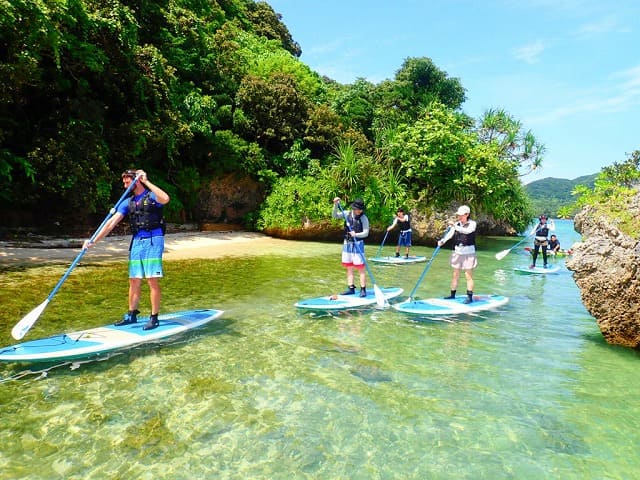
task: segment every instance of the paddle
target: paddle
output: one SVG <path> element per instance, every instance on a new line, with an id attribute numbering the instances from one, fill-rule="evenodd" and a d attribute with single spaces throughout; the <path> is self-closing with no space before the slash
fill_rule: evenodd
<path id="1" fill-rule="evenodd" d="M 71 272 L 77 265 L 88 249 L 83 247 L 80 252 L 46 299 L 38 306 L 21 319 L 13 328 L 11 333 L 13 337 L 18 340 L 23 338 L 32 327 L 41 315 L 53 297 L 65 281 Z M 91 237 L 90 241 L 91 243 L 107 222 L 116 212 L 118 207 L 129 194 L 138 180 L 137 175 L 115 205 L 111 209 L 101 224 Z"/>
<path id="2" fill-rule="evenodd" d="M 386 232 L 383 239 L 381 244 L 375 256 L 378 257 L 379 257 L 380 254 L 386 240 L 387 236 L 389 232 L 387 230 Z"/>
<path id="3" fill-rule="evenodd" d="M 364 252 L 360 249 L 358 241 L 354 237 L 354 244 L 357 250 L 363 261 L 365 267 L 373 283 L 374 293 L 376 300 L 377 305 L 380 307 L 384 307 L 387 303 L 383 293 L 380 288 L 376 285 L 374 277 L 369 267 L 365 257 Z M 348 218 L 343 209 L 339 201 L 337 205 L 342 214 L 346 224 L 349 232 L 354 232 Z"/>
<path id="4" fill-rule="evenodd" d="M 530 233 L 524 238 L 508 249 L 502 251 L 497 253 L 494 257 L 498 260 L 500 260 L 507 256 L 513 249 L 525 241 L 532 235 L 536 232 L 534 231 Z"/>
<path id="5" fill-rule="evenodd" d="M 416 284 L 412 290 L 406 302 L 411 302 L 416 291 L 418 287 L 421 283 L 436 256 L 440 249 L 440 245 L 437 245 L 430 259 L 423 270 L 423 271 Z M 443 238 L 446 236 L 451 227 L 449 227 L 444 233 L 442 237 Z"/>

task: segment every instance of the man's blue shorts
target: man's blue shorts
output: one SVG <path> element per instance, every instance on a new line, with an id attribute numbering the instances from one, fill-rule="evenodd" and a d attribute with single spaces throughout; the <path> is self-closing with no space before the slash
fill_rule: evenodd
<path id="1" fill-rule="evenodd" d="M 129 256 L 129 278 L 158 278 L 163 277 L 162 257 L 164 249 L 164 236 L 155 236 L 146 238 L 135 238 L 133 239 Z"/>
<path id="2" fill-rule="evenodd" d="M 406 232 L 401 232 L 398 239 L 398 246 L 411 247 L 412 245 L 412 234 L 411 230 Z"/>

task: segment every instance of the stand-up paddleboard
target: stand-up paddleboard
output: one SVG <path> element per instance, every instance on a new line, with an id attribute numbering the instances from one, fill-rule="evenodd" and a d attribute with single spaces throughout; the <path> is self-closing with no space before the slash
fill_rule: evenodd
<path id="1" fill-rule="evenodd" d="M 560 267 L 556 265 L 547 265 L 547 268 L 542 267 L 538 266 L 531 268 L 527 266 L 525 267 L 515 267 L 514 270 L 519 273 L 524 274 L 528 274 L 537 275 L 542 274 L 542 275 L 546 274 L 550 274 L 557 273 L 560 269 Z"/>
<path id="2" fill-rule="evenodd" d="M 355 309 L 377 305 L 376 299 L 374 293 L 368 290 L 366 297 L 359 297 L 357 288 L 355 295 L 331 295 L 303 300 L 296 303 L 295 307 L 302 309 L 326 311 Z M 403 293 L 403 289 L 395 287 L 385 288 L 380 288 L 386 301 L 397 297 Z"/>
<path id="3" fill-rule="evenodd" d="M 402 302 L 393 305 L 393 308 L 400 312 L 419 315 L 452 315 L 470 313 L 497 308 L 498 307 L 507 304 L 510 298 L 499 295 L 473 295 L 473 302 L 466 304 L 462 302 L 467 298 L 464 294 L 453 299 L 437 298 L 432 298 L 421 300 L 414 300 Z"/>
<path id="4" fill-rule="evenodd" d="M 572 250 L 560 250 L 557 252 L 553 253 L 549 251 L 547 251 L 547 255 L 551 257 L 563 257 L 572 255 Z M 528 251 L 532 256 L 534 251 L 533 248 L 529 247 L 525 247 L 525 251 Z"/>
<path id="5" fill-rule="evenodd" d="M 400 265 L 405 264 L 410 264 L 422 262 L 426 261 L 426 256 L 409 256 L 408 258 L 405 256 L 396 257 L 394 256 L 385 256 L 383 257 L 373 257 L 369 259 L 373 262 L 379 263 Z"/>
<path id="6" fill-rule="evenodd" d="M 137 323 L 118 327 L 110 325 L 28 341 L 11 346 L 0 348 L 0 361 L 27 362 L 43 362 L 63 360 L 69 360 L 92 357 L 145 343 L 164 340 L 181 333 L 201 326 L 223 315 L 223 310 L 204 309 L 165 314 L 160 314 L 159 319 L 159 327 L 149 330 L 142 330 L 148 318 L 139 317 Z"/>

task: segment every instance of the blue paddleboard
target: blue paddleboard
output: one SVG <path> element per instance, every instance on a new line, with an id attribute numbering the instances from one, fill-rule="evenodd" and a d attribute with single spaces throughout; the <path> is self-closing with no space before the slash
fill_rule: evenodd
<path id="1" fill-rule="evenodd" d="M 466 304 L 463 303 L 467 295 L 462 295 L 452 299 L 436 298 L 432 298 L 421 300 L 416 300 L 401 302 L 393 305 L 393 308 L 401 312 L 406 313 L 420 315 L 452 315 L 470 313 L 497 308 L 498 307 L 507 304 L 510 298 L 499 295 L 473 295 L 473 302 Z"/>
<path id="2" fill-rule="evenodd" d="M 157 342 L 203 325 L 221 316 L 224 312 L 222 310 L 202 309 L 159 315 L 159 326 L 151 330 L 143 330 L 143 326 L 149 318 L 138 318 L 138 323 L 118 327 L 110 325 L 28 341 L 11 346 L 0 348 L 0 361 L 27 362 L 42 362 L 77 359 L 91 357 L 149 342 Z"/>
<path id="3" fill-rule="evenodd" d="M 558 252 L 554 252 L 547 250 L 547 255 L 551 257 L 563 257 L 572 255 L 572 250 L 559 250 Z M 528 251 L 532 256 L 533 254 L 533 249 L 530 247 L 525 247 L 525 251 Z"/>
<path id="4" fill-rule="evenodd" d="M 408 258 L 404 256 L 394 257 L 396 256 L 385 256 L 383 257 L 373 257 L 368 260 L 378 263 L 393 264 L 399 265 L 406 264 L 410 264 L 427 261 L 425 256 L 409 256 Z"/>
<path id="5" fill-rule="evenodd" d="M 546 274 L 550 274 L 557 273 L 560 269 L 560 267 L 556 265 L 548 265 L 546 269 L 540 266 L 537 266 L 533 268 L 528 267 L 515 267 L 514 270 L 519 273 L 524 274 L 528 274 L 537 275 L 542 274 L 542 275 Z"/>
<path id="6" fill-rule="evenodd" d="M 355 295 L 331 295 L 303 300 L 296 303 L 295 307 L 303 309 L 327 311 L 334 310 L 343 310 L 367 307 L 376 305 L 377 301 L 372 287 L 367 287 L 367 297 L 359 297 L 357 289 Z M 380 288 L 384 296 L 387 301 L 402 294 L 403 288 L 391 287 L 389 288 Z"/>

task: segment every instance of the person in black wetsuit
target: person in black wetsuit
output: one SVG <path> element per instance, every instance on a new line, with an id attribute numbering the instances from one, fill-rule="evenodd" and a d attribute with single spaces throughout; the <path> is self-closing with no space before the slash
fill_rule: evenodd
<path id="1" fill-rule="evenodd" d="M 547 223 L 547 216 L 543 214 L 540 215 L 538 224 L 534 227 L 533 232 L 535 234 L 534 241 L 533 259 L 530 267 L 531 269 L 535 268 L 538 255 L 540 250 L 542 251 L 543 259 L 543 267 L 547 269 L 547 262 L 548 260 L 547 251 L 549 244 L 548 238 L 549 232 L 555 230 L 555 225 L 553 221 Z"/>

